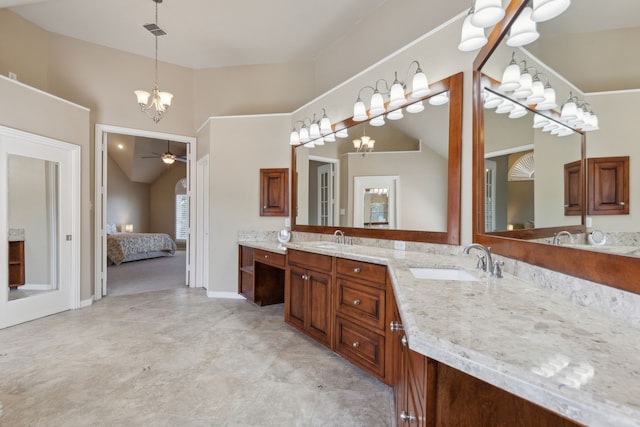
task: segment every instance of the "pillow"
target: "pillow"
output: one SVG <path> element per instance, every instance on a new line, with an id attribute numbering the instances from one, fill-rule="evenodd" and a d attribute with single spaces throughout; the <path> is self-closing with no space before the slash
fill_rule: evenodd
<path id="1" fill-rule="evenodd" d="M 106 226 L 106 234 L 115 234 L 118 232 L 115 224 L 111 224 L 107 223 Z"/>

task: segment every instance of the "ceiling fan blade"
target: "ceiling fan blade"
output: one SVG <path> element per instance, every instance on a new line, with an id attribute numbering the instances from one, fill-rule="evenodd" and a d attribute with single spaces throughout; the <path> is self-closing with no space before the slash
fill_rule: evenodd
<path id="1" fill-rule="evenodd" d="M 162 156 L 142 156 L 139 158 L 159 158 Z"/>
<path id="2" fill-rule="evenodd" d="M 183 157 L 176 157 L 175 160 L 183 163 L 187 163 L 187 159 Z"/>

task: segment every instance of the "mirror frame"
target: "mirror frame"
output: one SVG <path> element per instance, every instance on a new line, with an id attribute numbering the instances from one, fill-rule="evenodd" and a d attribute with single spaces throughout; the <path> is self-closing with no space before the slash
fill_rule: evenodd
<path id="1" fill-rule="evenodd" d="M 449 111 L 448 184 L 447 231 L 443 232 L 408 230 L 397 230 L 366 228 L 328 226 L 302 225 L 296 223 L 298 201 L 297 195 L 298 191 L 296 161 L 296 147 L 292 147 L 292 168 L 291 229 L 294 231 L 327 234 L 332 234 L 336 230 L 340 229 L 349 237 L 377 238 L 384 239 L 456 245 L 460 245 L 461 193 L 461 166 L 462 130 L 463 72 L 460 72 L 430 85 L 431 93 L 423 98 L 422 100 L 446 91 L 450 91 Z M 334 125 L 334 130 L 338 130 L 351 127 L 361 123 L 349 118 Z"/>
<path id="2" fill-rule="evenodd" d="M 473 191 L 473 222 L 472 227 L 473 241 L 491 247 L 493 252 L 514 259 L 562 273 L 635 293 L 640 293 L 640 259 L 618 255 L 571 248 L 541 243 L 518 240 L 520 238 L 534 238 L 547 236 L 556 231 L 570 229 L 566 227 L 550 228 L 534 230 L 526 234 L 495 233 L 485 234 L 484 229 L 484 110 L 482 100 L 481 69 L 505 36 L 514 20 L 527 4 L 529 0 L 511 0 L 506 9 L 505 17 L 495 27 L 488 37 L 489 41 L 479 52 L 473 63 L 473 177 L 472 185 Z M 585 158 L 586 136 L 582 133 L 582 172 L 581 176 L 583 208 L 583 226 L 573 227 L 573 232 L 577 231 L 585 232 L 584 219 L 586 215 L 586 162 Z"/>

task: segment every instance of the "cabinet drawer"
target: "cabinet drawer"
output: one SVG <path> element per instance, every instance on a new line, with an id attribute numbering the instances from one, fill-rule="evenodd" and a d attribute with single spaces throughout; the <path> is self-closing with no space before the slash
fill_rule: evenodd
<path id="1" fill-rule="evenodd" d="M 377 287 L 369 286 L 340 278 L 337 279 L 336 305 L 337 312 L 348 316 L 377 329 L 381 332 L 384 332 L 385 322 L 385 308 L 386 294 L 385 290 Z"/>
<path id="2" fill-rule="evenodd" d="M 336 270 L 338 274 L 347 276 L 384 286 L 386 277 L 386 266 L 341 258 L 337 258 L 336 263 Z"/>
<path id="3" fill-rule="evenodd" d="M 323 255 L 317 254 L 301 251 L 294 250 L 290 250 L 288 255 L 289 263 L 294 264 L 301 266 L 306 267 L 317 269 L 322 271 L 331 272 L 332 270 L 332 257 Z"/>
<path id="4" fill-rule="evenodd" d="M 385 336 L 381 335 L 359 326 L 339 316 L 336 319 L 336 352 L 355 364 L 377 377 L 384 380 L 385 374 Z"/>
<path id="5" fill-rule="evenodd" d="M 273 252 L 261 250 L 259 249 L 255 249 L 254 256 L 255 261 L 264 263 L 285 269 L 285 255 Z"/>

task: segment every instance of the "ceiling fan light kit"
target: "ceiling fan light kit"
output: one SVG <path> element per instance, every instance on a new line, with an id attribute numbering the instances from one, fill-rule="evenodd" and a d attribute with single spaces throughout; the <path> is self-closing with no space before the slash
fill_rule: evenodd
<path id="1" fill-rule="evenodd" d="M 143 156 L 140 158 L 160 158 L 164 164 L 170 165 L 177 161 L 184 163 L 188 162 L 186 156 L 173 154 L 170 150 L 170 141 L 167 141 L 167 151 L 161 154 L 157 153 L 153 153 L 153 156 Z"/>

